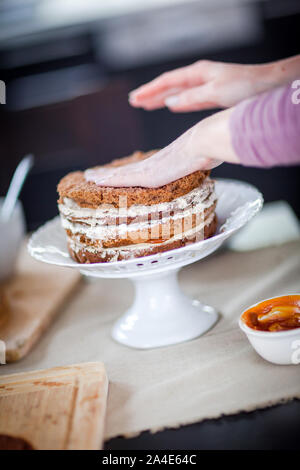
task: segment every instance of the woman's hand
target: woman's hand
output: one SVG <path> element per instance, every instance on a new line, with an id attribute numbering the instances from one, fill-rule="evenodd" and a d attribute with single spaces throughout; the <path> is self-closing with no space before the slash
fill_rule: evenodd
<path id="1" fill-rule="evenodd" d="M 207 170 L 219 165 L 225 160 L 232 163 L 238 163 L 239 161 L 232 147 L 229 126 L 229 117 L 232 110 L 230 109 L 215 114 L 201 121 L 182 135 L 169 145 L 152 156 L 145 160 L 119 167 L 103 168 L 96 170 L 90 169 L 85 172 L 85 176 L 87 180 L 92 181 L 101 186 L 124 187 L 139 186 L 153 188 L 159 187 L 176 180 L 193 172 L 199 170 Z"/>
<path id="2" fill-rule="evenodd" d="M 167 106 L 172 112 L 186 112 L 219 107 L 224 108 L 230 107 L 245 99 L 292 80 L 299 74 L 300 56 L 296 56 L 291 58 L 276 62 L 262 65 L 244 65 L 201 60 L 188 66 L 165 73 L 130 93 L 129 101 L 132 106 L 141 107 L 147 110 L 153 110 Z"/>
<path id="3" fill-rule="evenodd" d="M 207 61 L 200 61 L 189 66 L 166 73 L 131 93 L 130 102 L 133 106 L 142 107 L 149 110 L 167 106 L 173 111 L 184 112 L 216 107 L 229 107 L 229 109 L 219 112 L 201 121 L 169 145 L 146 160 L 121 167 L 86 170 L 86 178 L 101 186 L 124 187 L 137 186 L 157 188 L 196 171 L 210 169 L 218 165 L 224 161 L 232 163 L 240 163 L 240 159 L 232 146 L 232 138 L 229 127 L 229 118 L 234 109 L 230 107 L 245 99 L 295 79 L 299 77 L 300 63 L 300 55 L 288 59 L 264 65 L 246 65 L 230 64 Z"/>

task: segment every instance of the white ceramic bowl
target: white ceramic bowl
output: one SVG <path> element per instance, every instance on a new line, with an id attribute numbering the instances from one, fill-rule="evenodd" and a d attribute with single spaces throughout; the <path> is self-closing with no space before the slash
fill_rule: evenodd
<path id="1" fill-rule="evenodd" d="M 284 295 L 278 296 L 268 299 L 263 300 L 247 308 L 241 315 L 239 322 L 239 326 L 246 335 L 249 341 L 257 353 L 266 360 L 272 363 L 281 365 L 300 364 L 300 328 L 297 328 L 290 330 L 275 332 L 260 331 L 252 329 L 246 325 L 242 318 L 244 312 L 267 300 L 275 299 Z M 288 295 L 300 295 L 298 294 L 285 294 Z"/>
<path id="2" fill-rule="evenodd" d="M 25 224 L 23 211 L 21 202 L 18 200 L 11 217 L 7 222 L 0 221 L 0 282 L 5 280 L 14 274 L 17 259 L 20 247 L 24 236 L 25 228 Z M 3 203 L 4 198 L 0 198 L 0 210 Z"/>

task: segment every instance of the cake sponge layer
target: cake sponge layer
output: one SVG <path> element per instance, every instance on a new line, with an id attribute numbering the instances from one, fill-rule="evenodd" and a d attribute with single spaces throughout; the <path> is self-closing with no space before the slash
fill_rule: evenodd
<path id="1" fill-rule="evenodd" d="M 58 202 L 62 203 L 64 198 L 70 198 L 82 207 L 96 208 L 101 204 L 111 204 L 118 209 L 121 199 L 126 197 L 128 207 L 135 204 L 150 205 L 171 201 L 191 191 L 202 184 L 205 179 L 209 174 L 209 171 L 197 171 L 178 180 L 158 188 L 146 188 L 138 187 L 120 188 L 99 186 L 92 182 L 85 180 L 84 172 L 73 172 L 65 176 L 59 183 L 57 189 L 60 197 Z M 131 156 L 116 160 L 107 165 L 104 165 L 103 168 L 120 166 L 142 160 L 152 155 L 155 151 L 145 153 L 138 151 Z"/>

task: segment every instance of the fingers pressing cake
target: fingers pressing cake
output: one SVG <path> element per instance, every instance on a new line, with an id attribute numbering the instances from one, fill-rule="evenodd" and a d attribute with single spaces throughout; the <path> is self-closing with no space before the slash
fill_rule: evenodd
<path id="1" fill-rule="evenodd" d="M 159 188 L 145 188 L 137 187 L 123 188 L 101 187 L 90 181 L 86 180 L 84 172 L 78 172 L 70 173 L 61 180 L 58 186 L 59 198 L 58 204 L 63 227 L 67 235 L 69 252 L 73 259 L 81 263 L 94 263 L 125 260 L 154 254 L 181 247 L 209 237 L 215 233 L 217 224 L 215 209 L 217 200 L 214 190 L 214 182 L 209 177 L 209 171 L 198 171 Z M 154 153 L 135 152 L 132 156 L 117 160 L 106 166 L 119 166 L 147 158 Z"/>

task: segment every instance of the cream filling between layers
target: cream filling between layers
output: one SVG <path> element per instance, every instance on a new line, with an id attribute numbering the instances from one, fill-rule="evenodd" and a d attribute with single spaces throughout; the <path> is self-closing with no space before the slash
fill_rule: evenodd
<path id="1" fill-rule="evenodd" d="M 199 224 L 195 227 L 179 234 L 177 234 L 173 237 L 167 240 L 160 243 L 144 243 L 122 246 L 110 248 L 99 248 L 92 246 L 87 245 L 80 242 L 80 237 L 68 237 L 70 247 L 74 252 L 78 252 L 81 250 L 88 251 L 95 254 L 96 253 L 105 258 L 106 254 L 115 256 L 121 254 L 133 254 L 142 250 L 146 249 L 151 251 L 155 247 L 170 244 L 179 239 L 191 237 L 202 230 L 214 220 L 215 214 L 211 213 L 203 223 Z"/>
<path id="2" fill-rule="evenodd" d="M 195 205 L 205 201 L 214 191 L 214 182 L 208 177 L 201 186 L 194 189 L 188 193 L 171 201 L 152 205 L 133 205 L 129 207 L 126 207 L 126 197 L 120 197 L 120 203 L 121 207 L 117 208 L 110 204 L 100 204 L 97 209 L 91 208 L 83 208 L 70 198 L 63 198 L 63 204 L 58 205 L 61 214 L 68 218 L 73 218 L 86 223 L 86 219 L 90 219 L 89 221 L 90 225 L 99 223 L 101 218 L 102 219 L 108 216 L 112 218 L 115 217 L 127 217 L 134 218 L 140 216 L 144 216 L 148 214 L 160 212 L 170 212 L 178 210 L 183 210 L 187 208 L 191 205 Z"/>
<path id="3" fill-rule="evenodd" d="M 71 231 L 72 234 L 81 234 L 92 240 L 110 240 L 117 237 L 119 238 L 126 237 L 127 233 L 140 231 L 149 229 L 154 231 L 160 224 L 170 224 L 171 221 L 175 222 L 184 219 L 183 222 L 191 223 L 191 217 L 194 215 L 204 218 L 204 210 L 212 207 L 216 200 L 216 196 L 213 192 L 205 202 L 205 203 L 200 202 L 194 206 L 170 216 L 169 214 L 163 214 L 163 218 L 159 219 L 154 217 L 149 221 L 137 222 L 136 224 L 134 221 L 129 224 L 125 223 L 119 225 L 115 224 L 107 225 L 99 225 L 93 220 L 89 219 L 84 221 L 84 224 L 73 222 L 69 220 L 61 213 L 61 219 L 63 228 Z"/>

